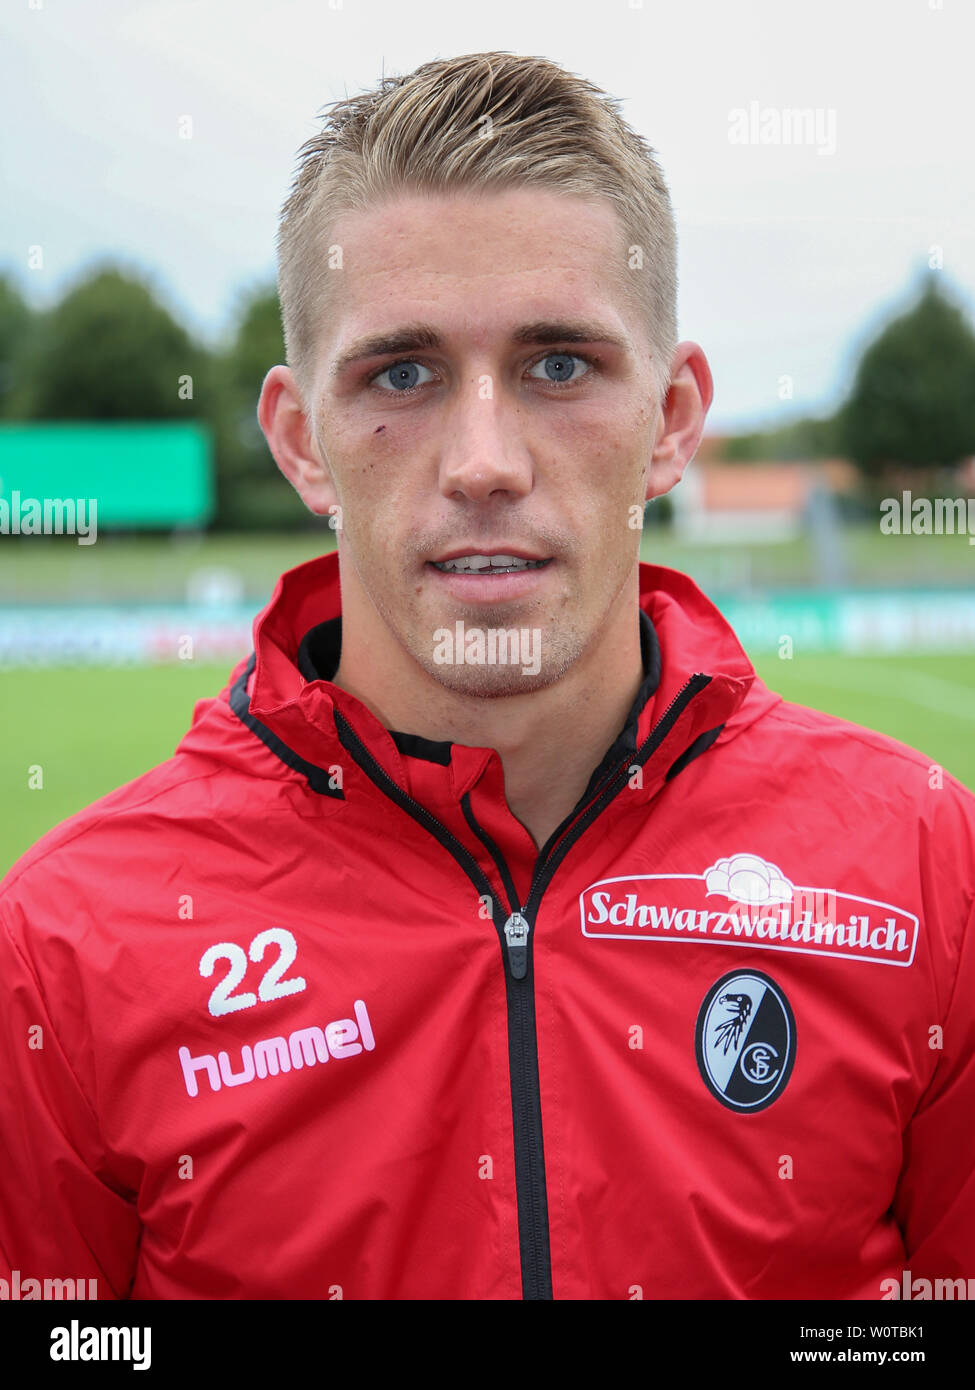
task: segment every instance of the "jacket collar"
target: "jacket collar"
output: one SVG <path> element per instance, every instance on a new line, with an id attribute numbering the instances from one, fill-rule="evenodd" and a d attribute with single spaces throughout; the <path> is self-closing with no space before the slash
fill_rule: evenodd
<path id="1" fill-rule="evenodd" d="M 644 677 L 621 731 L 590 778 L 590 788 L 594 787 L 606 772 L 623 760 L 627 753 L 635 752 L 639 717 L 659 684 L 661 665 L 660 647 L 654 627 L 647 613 L 639 609 L 641 654 Z M 341 653 L 342 619 L 340 613 L 308 630 L 299 643 L 295 664 L 306 681 L 331 681 L 337 671 Z M 450 765 L 453 747 L 449 740 L 435 741 L 407 732 L 390 729 L 389 734 L 401 754 L 445 767 Z"/>
<path id="2" fill-rule="evenodd" d="M 489 782 L 504 786 L 499 757 L 495 750 L 423 739 L 407 731 L 387 730 L 362 702 L 333 683 L 341 643 L 341 601 L 337 552 L 331 552 L 282 574 L 271 600 L 254 622 L 254 655 L 230 697 L 236 712 L 283 761 L 305 773 L 316 790 L 324 790 L 323 779 L 314 772 L 347 763 L 349 754 L 340 730 L 346 725 L 385 772 L 414 799 L 429 806 L 457 802 L 489 770 Z M 642 791 L 648 796 L 710 744 L 725 742 L 780 700 L 763 687 L 729 625 L 690 579 L 677 571 L 641 562 L 639 609 L 644 679 L 622 729 L 593 772 L 583 800 L 588 800 L 607 774 L 638 749 L 696 672 L 710 677 L 676 721 L 646 770 Z"/>

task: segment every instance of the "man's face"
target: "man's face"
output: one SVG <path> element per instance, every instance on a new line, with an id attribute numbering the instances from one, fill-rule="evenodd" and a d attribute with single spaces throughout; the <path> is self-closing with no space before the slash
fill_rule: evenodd
<path id="1" fill-rule="evenodd" d="M 323 512 L 333 499 L 340 509 L 339 545 L 345 591 L 348 576 L 360 585 L 394 637 L 440 684 L 466 695 L 497 696 L 537 688 L 559 678 L 586 649 L 635 570 L 658 410 L 647 330 L 627 292 L 622 228 L 610 204 L 532 188 L 477 195 L 410 195 L 339 218 L 329 239 L 343 248 L 343 270 L 329 270 L 329 308 L 309 404 L 310 429 L 328 476 L 310 504 Z M 460 619 L 466 629 L 530 629 L 540 633 L 540 671 L 525 675 L 522 664 L 444 664 L 442 638 Z M 505 574 L 475 558 L 476 572 L 452 573 L 441 567 L 449 558 L 493 555 L 545 562 Z"/>

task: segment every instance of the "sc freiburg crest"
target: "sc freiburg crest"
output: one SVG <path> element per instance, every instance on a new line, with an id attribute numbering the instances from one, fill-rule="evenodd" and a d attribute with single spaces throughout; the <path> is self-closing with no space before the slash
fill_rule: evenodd
<path id="1" fill-rule="evenodd" d="M 796 1055 L 796 1030 L 793 1012 L 781 988 L 768 976 L 756 970 L 730 972 L 713 984 L 699 1010 L 696 1031 L 696 1055 L 702 1078 L 714 1096 L 724 1105 L 736 1111 L 756 1111 L 766 1108 L 782 1093 L 790 1075 Z"/>

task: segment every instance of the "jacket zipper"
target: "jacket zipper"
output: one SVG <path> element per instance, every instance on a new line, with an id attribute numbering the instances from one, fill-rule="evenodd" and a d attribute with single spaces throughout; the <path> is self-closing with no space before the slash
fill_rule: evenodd
<path id="1" fill-rule="evenodd" d="M 537 911 L 542 895 L 568 851 L 602 811 L 613 801 L 627 779 L 629 768 L 636 764 L 642 767 L 667 735 L 679 716 L 690 702 L 712 679 L 710 675 L 698 673 L 691 676 L 674 697 L 633 757 L 624 760 L 583 812 L 561 834 L 554 844 L 550 841 L 543 849 L 536 867 L 524 907 L 519 910 L 531 921 Z"/>
<path id="2" fill-rule="evenodd" d="M 474 818 L 466 795 L 462 803 L 466 819 L 493 856 L 509 896 L 507 911 L 477 861 L 448 828 L 412 797 L 380 766 L 339 710 L 333 711 L 339 738 L 373 782 L 445 846 L 482 894 L 488 896 L 506 967 L 509 1061 L 523 1300 L 550 1300 L 553 1296 L 545 1177 L 532 956 L 532 926 L 543 894 L 568 851 L 621 789 L 633 761 L 642 766 L 665 737 L 689 701 L 711 681 L 710 675 L 694 674 L 681 688 L 632 758 L 625 760 L 579 817 L 542 848 L 524 906 L 513 901 L 511 873 L 499 851 Z"/>

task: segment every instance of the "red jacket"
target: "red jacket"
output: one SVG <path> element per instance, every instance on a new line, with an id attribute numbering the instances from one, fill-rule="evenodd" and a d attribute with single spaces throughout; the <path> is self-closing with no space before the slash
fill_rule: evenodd
<path id="1" fill-rule="evenodd" d="M 908 1280 L 975 1277 L 975 798 L 921 755 L 882 736 L 781 700 L 758 680 L 729 626 L 686 576 L 641 565 L 641 631 L 646 677 L 630 718 L 575 809 L 540 852 L 507 807 L 497 753 L 387 731 L 358 700 L 332 684 L 341 632 L 337 557 L 333 554 L 287 572 L 254 627 L 255 649 L 218 697 L 201 701 L 174 757 L 50 831 L 5 877 L 0 895 L 0 1293 L 26 1298 L 53 1279 L 95 1279 L 98 1298 L 880 1298 Z"/>

